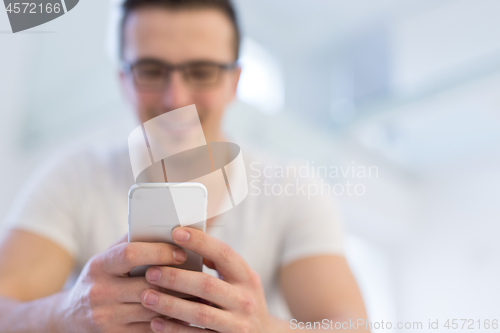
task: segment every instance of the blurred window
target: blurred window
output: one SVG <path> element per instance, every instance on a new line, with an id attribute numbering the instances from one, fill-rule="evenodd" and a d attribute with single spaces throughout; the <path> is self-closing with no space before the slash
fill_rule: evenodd
<path id="1" fill-rule="evenodd" d="M 269 114 L 277 113 L 283 109 L 285 97 L 285 91 L 283 75 L 279 62 L 272 54 L 261 45 L 251 39 L 247 38 L 243 40 L 240 59 L 239 61 L 242 67 L 242 73 L 237 92 L 237 96 L 239 100 L 252 106 L 257 108 L 263 112 Z"/>

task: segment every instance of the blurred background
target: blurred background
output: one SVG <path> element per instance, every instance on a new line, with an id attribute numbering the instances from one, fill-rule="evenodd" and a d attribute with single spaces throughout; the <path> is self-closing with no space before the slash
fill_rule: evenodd
<path id="1" fill-rule="evenodd" d="M 347 231 L 347 256 L 363 293 L 371 321 L 422 321 L 425 329 L 429 320 L 464 319 L 500 319 L 500 241 L 500 26 L 500 2 L 496 0 L 258 0 L 248 1 L 238 0 L 237 4 L 244 36 L 241 60 L 243 73 L 237 101 L 229 108 L 225 126 L 233 142 L 264 149 L 284 157 L 298 158 L 326 166 L 377 166 L 377 177 L 351 180 L 364 185 L 364 195 L 338 195 Z M 107 0 L 84 0 L 73 11 L 56 20 L 24 32 L 12 35 L 5 10 L 0 11 L 0 220 L 4 217 L 16 193 L 28 175 L 52 154 L 77 143 L 105 144 L 124 141 L 136 124 L 118 86 L 113 37 L 113 4 Z M 341 183 L 346 179 L 329 179 Z"/>

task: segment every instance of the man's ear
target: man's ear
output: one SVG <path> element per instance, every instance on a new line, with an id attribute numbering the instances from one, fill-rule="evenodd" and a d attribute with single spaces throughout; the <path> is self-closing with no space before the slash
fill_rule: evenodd
<path id="1" fill-rule="evenodd" d="M 236 96 L 237 87 L 238 85 L 241 74 L 242 69 L 241 68 L 238 64 L 235 69 L 234 67 L 233 78 L 233 98 L 237 97 Z"/>
<path id="2" fill-rule="evenodd" d="M 118 73 L 118 75 L 120 83 L 121 90 L 125 97 L 131 103 L 130 88 L 127 76 L 125 72 L 122 71 L 124 70 L 119 70 Z"/>
<path id="3" fill-rule="evenodd" d="M 119 70 L 117 74 L 118 74 L 118 78 L 120 83 L 120 85 L 122 92 L 126 93 L 126 77 L 125 73 L 121 70 Z"/>

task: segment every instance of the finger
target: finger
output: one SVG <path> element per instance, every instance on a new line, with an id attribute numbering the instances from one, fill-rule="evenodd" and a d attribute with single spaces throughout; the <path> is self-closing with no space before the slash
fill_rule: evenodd
<path id="1" fill-rule="evenodd" d="M 231 322 L 232 313 L 203 304 L 198 303 L 179 298 L 152 290 L 146 290 L 141 297 L 142 303 L 145 307 L 153 310 L 160 314 L 187 322 L 197 326 L 209 328 L 219 332 L 238 332 L 238 327 Z"/>
<path id="2" fill-rule="evenodd" d="M 246 282 L 252 272 L 253 273 L 242 257 L 227 244 L 213 237 L 202 231 L 193 228 L 185 227 L 176 227 L 171 234 L 176 243 L 184 248 L 192 251 L 213 262 L 218 272 L 223 276 L 225 281 L 232 282 Z"/>
<path id="3" fill-rule="evenodd" d="M 151 328 L 151 323 L 149 322 L 141 322 L 137 323 L 131 323 L 126 325 L 126 330 L 124 330 L 124 332 L 131 333 L 149 333 L 153 332 Z"/>
<path id="4" fill-rule="evenodd" d="M 138 323 L 142 322 L 149 323 L 153 318 L 158 317 L 158 313 L 150 309 L 146 308 L 140 303 L 134 304 L 120 304 L 115 307 L 114 321 L 128 324 L 133 323 Z"/>
<path id="5" fill-rule="evenodd" d="M 113 294 L 116 295 L 116 300 L 121 303 L 141 303 L 141 295 L 145 290 L 150 289 L 158 290 L 160 292 L 166 292 L 168 291 L 164 288 L 148 283 L 145 277 L 120 277 L 113 280 L 112 289 L 113 287 Z"/>
<path id="6" fill-rule="evenodd" d="M 157 286 L 152 284 L 148 283 L 145 277 L 127 277 L 121 278 L 114 278 L 112 287 L 117 301 L 121 303 L 141 303 L 141 295 L 145 290 L 158 288 Z"/>
<path id="7" fill-rule="evenodd" d="M 219 306 L 226 309 L 236 309 L 238 306 L 239 294 L 236 288 L 228 283 L 206 273 L 190 271 L 171 267 L 162 267 L 152 266 L 146 273 L 146 279 L 149 283 L 169 290 L 173 290 L 202 298 Z"/>
<path id="8" fill-rule="evenodd" d="M 207 330 L 188 326 L 184 324 L 178 322 L 174 319 L 167 320 L 162 318 L 155 318 L 151 323 L 151 328 L 153 332 L 165 332 L 188 333 L 200 333 L 209 331 L 213 330 Z"/>
<path id="9" fill-rule="evenodd" d="M 203 258 L 203 264 L 209 268 L 215 270 L 215 265 L 212 261 L 205 258 Z"/>
<path id="10" fill-rule="evenodd" d="M 131 242 L 133 243 L 121 243 L 110 249 L 103 254 L 104 267 L 104 271 L 109 274 L 123 276 L 129 273 L 135 267 L 143 265 L 177 265 L 183 263 L 186 259 L 186 253 L 181 249 L 171 244 L 161 243 Z"/>

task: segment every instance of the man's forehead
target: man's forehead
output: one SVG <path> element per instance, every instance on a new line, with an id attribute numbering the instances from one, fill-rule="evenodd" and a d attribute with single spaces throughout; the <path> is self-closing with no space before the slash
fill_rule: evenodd
<path id="1" fill-rule="evenodd" d="M 132 12 L 128 18 L 124 30 L 124 59 L 130 61 L 145 57 L 150 58 L 156 58 L 173 63 L 179 63 L 196 60 L 208 60 L 222 62 L 230 62 L 234 60 L 234 33 L 229 19 L 220 12 L 213 9 L 171 10 L 158 7 L 145 7 Z"/>

